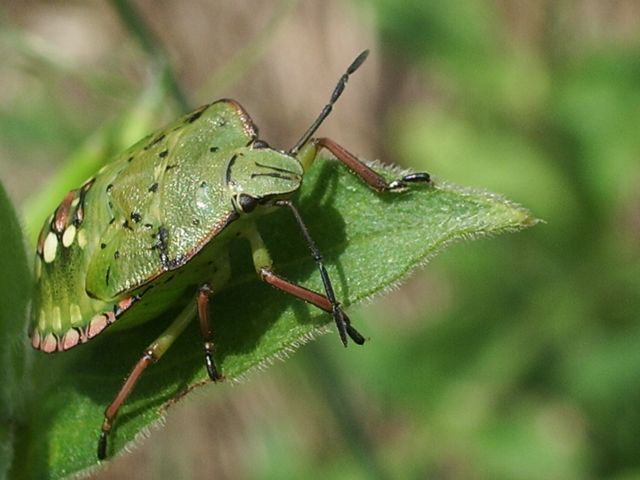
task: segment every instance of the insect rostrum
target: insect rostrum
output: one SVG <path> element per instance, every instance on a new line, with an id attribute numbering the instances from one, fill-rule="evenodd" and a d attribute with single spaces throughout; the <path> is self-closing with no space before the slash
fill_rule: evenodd
<path id="1" fill-rule="evenodd" d="M 246 111 L 234 100 L 223 99 L 197 109 L 144 139 L 114 159 L 77 190 L 70 191 L 44 225 L 38 240 L 35 264 L 36 286 L 30 330 L 32 347 L 46 353 L 63 352 L 93 339 L 106 329 L 117 331 L 154 319 L 172 307 L 184 305 L 182 312 L 144 352 L 106 411 L 98 443 L 98 458 L 106 458 L 108 437 L 117 414 L 147 366 L 158 361 L 193 318 L 197 316 L 202 334 L 206 370 L 213 381 L 223 379 L 215 360 L 215 340 L 208 305 L 230 276 L 229 243 L 240 235 L 249 242 L 256 272 L 260 280 L 332 314 L 345 347 L 349 338 L 359 345 L 365 340 L 353 326 L 337 300 L 319 250 L 291 198 L 298 191 L 319 150 L 326 149 L 367 184 L 380 193 L 402 191 L 412 183 L 430 183 L 428 173 L 413 173 L 390 183 L 342 147 L 328 138 L 312 138 L 344 89 L 349 77 L 366 59 L 367 50 L 354 60 L 337 84 L 328 103 L 294 147 L 286 151 L 275 150 L 258 137 L 258 131 Z M 269 252 L 257 228 L 255 218 L 280 208 L 290 209 L 319 271 L 325 292 L 320 294 L 285 280 L 275 272 Z"/>

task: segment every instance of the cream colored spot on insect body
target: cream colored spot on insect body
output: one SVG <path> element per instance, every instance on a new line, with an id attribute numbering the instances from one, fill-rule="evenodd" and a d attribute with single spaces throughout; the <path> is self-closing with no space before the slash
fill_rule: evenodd
<path id="1" fill-rule="evenodd" d="M 52 319 L 51 317 L 52 324 L 54 331 L 58 332 L 62 331 L 62 325 L 61 310 L 59 306 L 54 306 L 52 309 Z"/>
<path id="2" fill-rule="evenodd" d="M 80 197 L 75 197 L 71 204 L 72 209 L 78 206 L 80 199 Z"/>
<path id="3" fill-rule="evenodd" d="M 66 229 L 63 234 L 62 238 L 62 242 L 63 246 L 67 248 L 72 244 L 76 234 L 76 227 L 73 225 L 69 225 Z"/>
<path id="4" fill-rule="evenodd" d="M 58 242 L 56 235 L 50 231 L 45 240 L 43 250 L 43 256 L 45 263 L 51 263 L 55 259 L 57 250 Z"/>
<path id="5" fill-rule="evenodd" d="M 79 229 L 77 232 L 78 242 L 78 244 L 83 250 L 86 245 L 87 243 L 86 235 L 84 231 L 85 230 Z"/>
<path id="6" fill-rule="evenodd" d="M 82 323 L 82 316 L 80 308 L 77 304 L 71 304 L 69 308 L 70 320 L 72 325 L 78 325 Z"/>

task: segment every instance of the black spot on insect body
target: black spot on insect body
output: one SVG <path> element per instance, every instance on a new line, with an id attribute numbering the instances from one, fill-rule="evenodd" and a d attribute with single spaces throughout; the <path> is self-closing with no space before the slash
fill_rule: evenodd
<path id="1" fill-rule="evenodd" d="M 153 193 L 157 192 L 159 184 L 157 183 L 159 182 L 155 182 L 149 187 L 148 191 Z"/>
<path id="2" fill-rule="evenodd" d="M 126 229 L 133 231 L 133 229 L 130 225 L 128 219 L 123 222 L 122 226 Z"/>
<path id="3" fill-rule="evenodd" d="M 114 253 L 114 259 L 116 260 L 120 258 L 120 253 L 117 249 Z"/>
<path id="4" fill-rule="evenodd" d="M 105 284 L 108 286 L 110 282 L 110 277 L 111 267 L 110 264 L 107 268 L 106 274 L 105 277 Z"/>
<path id="5" fill-rule="evenodd" d="M 267 172 L 265 173 L 252 173 L 251 176 L 252 179 L 258 177 L 270 177 L 285 180 L 292 180 L 291 178 L 287 176 L 277 172 Z"/>
<path id="6" fill-rule="evenodd" d="M 237 158 L 237 154 L 234 154 L 229 161 L 226 171 L 225 175 L 225 179 L 228 186 L 231 182 L 231 170 Z"/>
<path id="7" fill-rule="evenodd" d="M 116 220 L 115 217 L 112 217 L 110 221 L 109 220 L 109 225 L 113 224 L 115 221 Z"/>
<path id="8" fill-rule="evenodd" d="M 135 223 L 139 223 L 142 219 L 142 215 L 140 213 L 133 211 L 135 212 L 131 212 L 130 217 Z"/>
<path id="9" fill-rule="evenodd" d="M 215 146 L 211 146 L 209 149 L 210 152 L 215 153 L 219 150 L 219 147 Z"/>
<path id="10" fill-rule="evenodd" d="M 145 223 L 143 226 L 147 229 L 151 229 L 153 228 L 153 224 L 149 223 Z"/>
<path id="11" fill-rule="evenodd" d="M 204 110 L 199 110 L 194 112 L 186 118 L 186 123 L 192 123 L 200 117 L 204 112 Z"/>
<path id="12" fill-rule="evenodd" d="M 175 164 L 170 164 L 172 165 L 167 165 L 165 168 L 165 172 L 167 172 L 172 169 L 178 166 Z"/>
<path id="13" fill-rule="evenodd" d="M 168 256 L 168 240 L 169 232 L 164 226 L 160 226 L 156 235 L 151 236 L 157 240 L 150 248 L 159 250 L 160 260 L 164 268 L 168 269 L 171 265 Z"/>
<path id="14" fill-rule="evenodd" d="M 169 154 L 168 149 L 166 149 L 162 151 L 158 154 L 160 158 L 164 158 Z"/>
<path id="15" fill-rule="evenodd" d="M 147 150 L 157 144 L 165 138 L 165 134 L 161 134 L 155 138 L 145 147 L 144 146 L 144 150 Z"/>
<path id="16" fill-rule="evenodd" d="M 107 245 L 105 243 L 101 243 L 100 246 L 101 249 L 105 249 Z"/>
<path id="17" fill-rule="evenodd" d="M 127 163 L 128 161 L 129 163 L 133 161 L 132 160 L 135 158 L 132 156 L 131 156 L 127 159 Z"/>
<path id="18" fill-rule="evenodd" d="M 200 220 L 197 218 L 195 218 L 192 220 L 192 224 L 195 226 L 199 226 L 200 224 Z"/>
<path id="19" fill-rule="evenodd" d="M 205 188 L 207 186 L 207 182 L 206 181 L 202 181 L 199 186 L 201 187 L 199 188 Z"/>
<path id="20" fill-rule="evenodd" d="M 111 192 L 113 188 L 113 184 L 108 184 L 106 188 L 106 193 L 111 193 Z"/>

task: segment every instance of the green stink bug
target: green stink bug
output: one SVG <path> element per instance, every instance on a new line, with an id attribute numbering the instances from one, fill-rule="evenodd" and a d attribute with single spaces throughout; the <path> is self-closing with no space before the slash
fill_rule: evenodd
<path id="1" fill-rule="evenodd" d="M 323 147 L 377 192 L 403 191 L 411 183 L 430 183 L 428 173 L 412 173 L 390 183 L 338 144 L 327 138 L 312 138 L 343 91 L 350 76 L 365 61 L 369 51 L 364 51 L 352 62 L 338 82 L 328 103 L 296 144 L 287 151 L 276 150 L 260 139 L 251 118 L 237 102 L 225 99 L 201 107 L 142 140 L 109 163 L 78 189 L 70 191 L 45 223 L 38 240 L 35 264 L 36 285 L 30 329 L 32 347 L 47 353 L 65 351 L 90 340 L 109 327 L 110 331 L 129 328 L 157 317 L 172 307 L 184 306 L 183 310 L 161 335 L 149 345 L 106 410 L 98 444 L 98 458 L 106 458 L 107 440 L 120 407 L 126 401 L 146 367 L 159 360 L 192 319 L 197 315 L 203 340 L 205 364 L 209 376 L 214 382 L 223 378 L 215 362 L 214 336 L 209 311 L 210 298 L 224 286 L 230 276 L 229 243 L 239 235 L 249 241 L 256 271 L 260 280 L 332 314 L 344 346 L 349 338 L 359 345 L 365 342 L 338 303 L 321 255 L 291 198 L 300 188 L 305 173 Z M 272 270 L 272 259 L 256 227 L 256 216 L 284 207 L 292 212 L 318 268 L 324 288 L 324 295 L 287 281 Z"/>

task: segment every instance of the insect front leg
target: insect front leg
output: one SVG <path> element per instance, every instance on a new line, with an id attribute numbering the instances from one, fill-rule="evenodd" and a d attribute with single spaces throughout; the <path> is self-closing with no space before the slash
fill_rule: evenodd
<path id="1" fill-rule="evenodd" d="M 332 314 L 336 320 L 341 339 L 346 347 L 346 338 L 347 334 L 356 344 L 362 345 L 366 339 L 352 326 L 349 318 L 343 311 L 340 305 L 336 300 L 326 271 L 322 264 L 321 275 L 326 288 L 328 283 L 328 296 L 323 295 L 291 282 L 279 276 L 273 272 L 273 262 L 267 248 L 254 225 L 246 230 L 245 235 L 249 241 L 251 246 L 254 266 L 258 275 L 261 280 L 282 291 L 307 302 L 322 310 Z M 314 259 L 322 261 L 318 254 Z"/>
<path id="2" fill-rule="evenodd" d="M 178 316 L 164 332 L 157 338 L 145 349 L 141 358 L 132 369 L 120 390 L 115 397 L 111 404 L 106 408 L 97 450 L 97 455 L 100 460 L 106 459 L 108 436 L 112 429 L 119 410 L 132 392 L 141 376 L 148 366 L 158 361 L 170 347 L 193 318 L 196 314 L 196 302 L 191 302 Z"/>
<path id="3" fill-rule="evenodd" d="M 376 172 L 343 147 L 332 140 L 328 138 L 318 138 L 310 141 L 299 153 L 301 161 L 306 168 L 312 163 L 316 156 L 319 149 L 324 148 L 330 152 L 340 161 L 368 185 L 375 190 L 379 192 L 388 192 L 401 191 L 408 188 L 409 184 L 429 184 L 431 180 L 429 174 L 425 172 L 412 173 L 390 182 Z"/>

